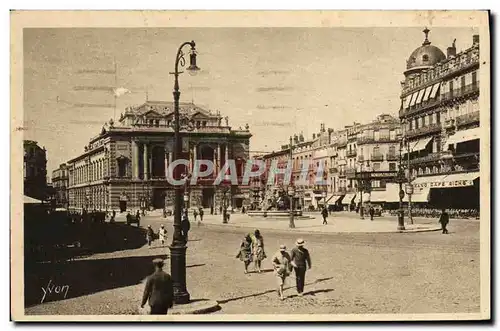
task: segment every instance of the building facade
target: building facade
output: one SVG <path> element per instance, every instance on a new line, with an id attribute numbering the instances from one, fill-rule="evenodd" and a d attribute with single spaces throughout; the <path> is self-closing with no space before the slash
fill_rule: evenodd
<path id="1" fill-rule="evenodd" d="M 24 162 L 23 166 L 24 188 L 24 195 L 41 200 L 45 200 L 47 197 L 47 171 L 46 167 L 47 163 L 47 155 L 45 147 L 40 147 L 36 141 L 24 140 L 23 144 L 24 146 Z"/>
<path id="2" fill-rule="evenodd" d="M 407 62 L 407 69 L 404 73 L 405 78 L 401 85 L 401 107 L 399 115 L 402 122 L 404 139 L 403 152 L 408 164 L 405 171 L 414 185 L 414 193 L 410 198 L 418 205 L 440 208 L 479 208 L 479 81 L 479 36 L 473 35 L 472 45 L 464 51 L 457 53 L 454 41 L 447 49 L 446 54 L 437 47 L 432 45 L 428 37 L 429 29 L 424 29 L 425 41 L 410 56 Z"/>
<path id="3" fill-rule="evenodd" d="M 174 187 L 167 182 L 167 168 L 173 161 L 174 139 L 174 113 L 173 102 L 147 101 L 139 107 L 128 107 L 116 124 L 112 120 L 103 127 L 100 134 L 91 139 L 83 154 L 67 162 L 69 173 L 69 204 L 71 208 L 81 208 L 106 210 L 117 209 L 123 210 L 143 208 L 173 208 Z M 195 184 L 188 187 L 191 207 L 218 208 L 227 192 L 233 207 L 240 207 L 250 203 L 250 185 L 241 185 L 245 165 L 249 155 L 249 141 L 251 136 L 248 125 L 244 128 L 234 129 L 230 127 L 227 118 L 191 103 L 180 103 L 182 146 L 182 152 L 179 158 L 189 160 L 189 166 L 178 165 L 184 174 L 192 173 L 196 160 L 211 160 L 214 164 L 214 174 L 199 179 Z M 224 181 L 218 185 L 213 184 L 226 161 L 231 159 L 235 161 L 239 185 L 230 185 Z"/>
<path id="4" fill-rule="evenodd" d="M 54 192 L 55 196 L 55 200 L 56 206 L 66 208 L 68 205 L 69 200 L 68 197 L 69 175 L 68 168 L 66 164 L 61 164 L 57 169 L 53 170 L 52 175 L 52 185 Z"/>

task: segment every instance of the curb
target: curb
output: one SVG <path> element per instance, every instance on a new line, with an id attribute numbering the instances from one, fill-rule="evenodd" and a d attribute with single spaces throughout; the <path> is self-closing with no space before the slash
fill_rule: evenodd
<path id="1" fill-rule="evenodd" d="M 220 310 L 221 308 L 218 302 L 213 300 L 209 300 L 205 301 L 197 301 L 185 304 L 178 305 L 174 305 L 173 308 L 169 310 L 169 314 L 176 315 L 183 315 L 204 314 L 208 314 Z"/>
<path id="2" fill-rule="evenodd" d="M 322 234 L 326 235 L 331 234 L 333 235 L 338 234 L 364 234 L 387 233 L 409 233 L 430 232 L 439 231 L 442 229 L 440 228 L 429 228 L 415 229 L 405 230 L 383 231 L 329 231 L 325 232 L 319 231 L 311 231 L 298 229 L 296 228 L 292 230 L 288 229 L 261 228 L 263 230 L 276 232 L 289 233 L 294 232 L 298 233 L 317 234 Z M 255 226 L 249 225 L 248 226 L 244 225 L 226 224 L 222 224 L 204 223 L 205 226 L 223 227 L 244 228 L 255 228 Z"/>

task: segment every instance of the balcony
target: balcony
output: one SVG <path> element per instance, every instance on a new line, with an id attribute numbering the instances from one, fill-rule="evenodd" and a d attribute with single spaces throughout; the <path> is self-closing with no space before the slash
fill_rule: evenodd
<path id="1" fill-rule="evenodd" d="M 389 153 L 387 154 L 386 155 L 386 160 L 389 161 L 398 161 L 399 159 L 399 155 L 397 155 L 394 153 Z"/>
<path id="2" fill-rule="evenodd" d="M 384 155 L 380 153 L 376 153 L 371 155 L 371 160 L 374 161 L 383 161 L 384 159 Z"/>
<path id="3" fill-rule="evenodd" d="M 441 101 L 447 101 L 452 100 L 456 98 L 462 97 L 466 97 L 475 93 L 479 93 L 479 86 L 476 82 L 476 84 L 471 84 L 467 85 L 462 88 L 455 89 L 451 91 L 445 93 L 441 95 Z"/>
<path id="4" fill-rule="evenodd" d="M 337 141 L 337 145 L 338 147 L 342 147 L 347 146 L 347 139 L 341 139 Z"/>
<path id="5" fill-rule="evenodd" d="M 357 151 L 355 150 L 348 150 L 346 153 L 347 157 L 355 157 L 357 155 Z"/>
<path id="6" fill-rule="evenodd" d="M 376 137 L 369 137 L 363 136 L 365 137 L 359 137 L 356 142 L 359 145 L 363 144 L 378 143 L 394 142 L 397 140 L 395 136 L 391 138 L 389 135 L 384 136 L 377 137 L 377 139 L 374 138 Z"/>
<path id="7" fill-rule="evenodd" d="M 441 124 L 439 123 L 435 123 L 421 127 L 420 128 L 407 131 L 406 135 L 407 137 L 411 137 L 428 134 L 431 133 L 439 132 L 441 129 Z"/>
<path id="8" fill-rule="evenodd" d="M 456 126 L 461 126 L 473 123 L 478 123 L 480 119 L 480 116 L 479 111 L 477 111 L 475 112 L 458 116 L 455 120 L 456 124 Z"/>
<path id="9" fill-rule="evenodd" d="M 363 155 L 359 155 L 357 158 L 358 162 L 362 162 L 365 161 L 364 156 Z"/>
<path id="10" fill-rule="evenodd" d="M 339 173 L 339 177 L 345 177 L 346 175 L 346 171 L 344 170 L 340 170 Z"/>
<path id="11" fill-rule="evenodd" d="M 445 152 L 440 152 L 432 153 L 422 157 L 414 158 L 410 160 L 410 164 L 418 164 L 428 162 L 433 162 L 438 161 L 444 158 L 452 156 L 452 155 L 451 151 L 443 151 Z"/>

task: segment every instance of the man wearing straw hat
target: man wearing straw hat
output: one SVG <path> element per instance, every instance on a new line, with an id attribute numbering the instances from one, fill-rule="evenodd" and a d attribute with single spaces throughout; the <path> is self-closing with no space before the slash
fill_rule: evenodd
<path id="1" fill-rule="evenodd" d="M 148 300 L 151 308 L 150 313 L 152 315 L 156 315 L 167 314 L 169 308 L 173 307 L 173 283 L 170 275 L 162 270 L 164 263 L 162 259 L 158 258 L 152 260 L 156 271 L 147 278 L 146 284 L 141 305 L 142 309 Z"/>
<path id="2" fill-rule="evenodd" d="M 306 269 L 311 269 L 311 261 L 309 252 L 304 246 L 305 243 L 303 239 L 299 238 L 296 242 L 296 247 L 292 249 L 291 254 L 291 264 L 295 270 L 296 282 L 296 286 L 299 297 L 303 295 L 305 281 L 305 277 Z"/>

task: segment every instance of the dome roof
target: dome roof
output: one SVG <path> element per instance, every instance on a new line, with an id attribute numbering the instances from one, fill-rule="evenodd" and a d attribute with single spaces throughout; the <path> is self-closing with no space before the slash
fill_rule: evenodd
<path id="1" fill-rule="evenodd" d="M 422 31 L 425 33 L 425 39 L 422 45 L 413 51 L 408 59 L 407 64 L 407 70 L 412 71 L 416 69 L 424 69 L 433 66 L 446 58 L 446 56 L 438 47 L 431 45 L 431 43 L 428 39 L 429 30 L 427 28 Z"/>

